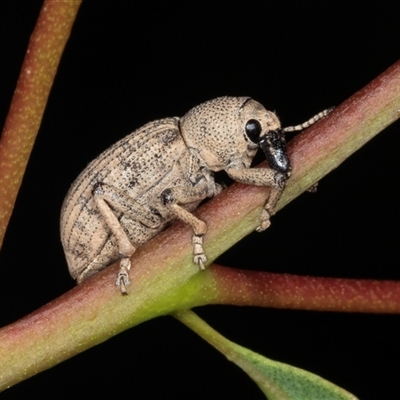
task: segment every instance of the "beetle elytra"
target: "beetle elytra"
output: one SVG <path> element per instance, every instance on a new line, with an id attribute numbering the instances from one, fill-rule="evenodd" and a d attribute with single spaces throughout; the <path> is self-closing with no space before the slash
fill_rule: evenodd
<path id="1" fill-rule="evenodd" d="M 61 215 L 61 238 L 71 275 L 78 283 L 120 259 L 120 269 L 115 283 L 125 295 L 129 281 L 130 258 L 136 248 L 165 228 L 167 224 L 176 219 L 182 220 L 193 229 L 193 261 L 203 270 L 207 261 L 203 248 L 203 239 L 207 229 L 206 224 L 191 213 L 204 198 L 216 196 L 223 187 L 214 181 L 214 173 L 223 170 L 235 181 L 253 185 L 272 187 L 260 217 L 260 224 L 256 230 L 262 231 L 270 225 L 270 217 L 290 175 L 291 167 L 286 151 L 285 132 L 302 130 L 326 115 L 329 111 L 324 111 L 302 124 L 282 129 L 277 115 L 249 97 L 220 97 L 201 104 L 193 108 L 182 118 L 165 118 L 147 124 L 120 140 L 101 154 L 87 166 L 72 185 L 63 203 Z M 269 163 L 269 168 L 249 168 L 258 149 L 262 149 Z"/>

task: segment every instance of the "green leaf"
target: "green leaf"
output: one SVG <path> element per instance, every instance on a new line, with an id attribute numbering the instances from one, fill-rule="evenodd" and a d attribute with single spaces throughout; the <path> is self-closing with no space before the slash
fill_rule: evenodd
<path id="1" fill-rule="evenodd" d="M 191 311 L 182 311 L 173 315 L 193 330 L 246 372 L 256 383 L 269 400 L 358 400 L 355 396 L 330 382 L 316 375 L 301 369 L 279 362 L 274 361 L 236 344 L 223 337 L 195 314 Z"/>

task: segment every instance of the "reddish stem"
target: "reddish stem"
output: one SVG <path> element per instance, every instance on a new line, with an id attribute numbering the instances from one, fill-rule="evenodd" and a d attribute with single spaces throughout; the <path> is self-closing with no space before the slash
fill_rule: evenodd
<path id="1" fill-rule="evenodd" d="M 355 312 L 372 313 L 400 313 L 400 282 L 390 281 L 363 280 L 315 277 L 240 270 L 214 264 L 210 269 L 212 282 L 207 286 L 207 290 L 203 294 L 207 304 L 226 304 L 244 306 L 254 306 L 321 311 Z"/>

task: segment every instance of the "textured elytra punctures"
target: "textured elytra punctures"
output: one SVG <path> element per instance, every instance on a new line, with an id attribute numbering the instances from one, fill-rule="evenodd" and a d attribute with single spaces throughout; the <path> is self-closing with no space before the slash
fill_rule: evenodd
<path id="1" fill-rule="evenodd" d="M 148 123 L 119 141 L 101 154 L 87 166 L 72 185 L 63 203 L 61 215 L 61 238 L 71 275 L 78 283 L 120 259 L 120 269 L 116 282 L 124 295 L 129 281 L 130 257 L 136 249 L 166 227 L 172 220 L 181 219 L 193 228 L 193 261 L 204 270 L 207 259 L 203 249 L 203 239 L 207 229 L 206 224 L 190 213 L 206 198 L 216 196 L 223 187 L 214 181 L 214 172 L 225 170 L 230 177 L 236 181 L 248 184 L 271 187 L 271 191 L 260 217 L 259 231 L 266 229 L 292 169 L 286 153 L 285 131 L 300 130 L 326 115 L 324 111 L 303 124 L 282 129 L 277 116 L 249 97 L 220 97 L 201 104 L 193 108 L 182 118 L 166 118 Z M 271 168 L 249 168 L 259 147 L 263 150 Z"/>

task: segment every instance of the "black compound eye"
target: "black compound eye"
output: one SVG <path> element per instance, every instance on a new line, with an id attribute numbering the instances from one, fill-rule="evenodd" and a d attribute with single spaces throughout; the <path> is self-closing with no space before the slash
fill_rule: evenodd
<path id="1" fill-rule="evenodd" d="M 261 125 L 259 121 L 254 119 L 250 119 L 252 120 L 247 121 L 245 129 L 247 135 L 252 142 L 257 143 L 259 142 L 259 136 L 262 130 Z"/>

